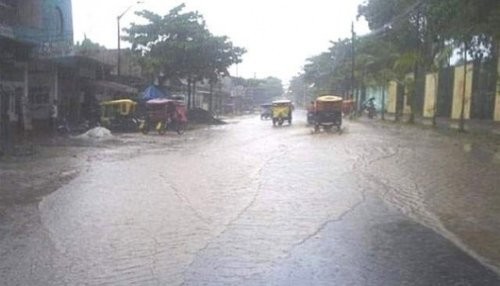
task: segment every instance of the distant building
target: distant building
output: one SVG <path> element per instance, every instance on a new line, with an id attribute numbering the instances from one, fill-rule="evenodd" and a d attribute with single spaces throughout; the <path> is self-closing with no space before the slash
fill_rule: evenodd
<path id="1" fill-rule="evenodd" d="M 121 59 L 120 64 L 121 68 L 120 70 L 121 76 L 126 77 L 141 78 L 143 77 L 142 68 L 133 57 L 132 53 L 129 49 L 121 50 Z M 118 57 L 118 50 L 114 49 L 109 50 L 101 50 L 92 52 L 89 56 L 107 64 L 112 67 L 111 72 L 110 70 L 111 75 L 117 75 Z"/>

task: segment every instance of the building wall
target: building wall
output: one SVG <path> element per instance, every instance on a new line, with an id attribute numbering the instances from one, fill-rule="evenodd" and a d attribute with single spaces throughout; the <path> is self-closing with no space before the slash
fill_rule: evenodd
<path id="1" fill-rule="evenodd" d="M 18 0 L 18 24 L 25 27 L 36 29 L 42 29 L 43 25 L 42 5 L 42 1 L 26 0 Z"/>
<path id="2" fill-rule="evenodd" d="M 500 121 L 500 61 L 498 61 L 497 72 L 497 79 L 496 94 L 495 101 L 494 120 L 496 121 Z"/>
<path id="3" fill-rule="evenodd" d="M 409 85 L 405 85 L 404 94 L 403 113 L 404 114 L 406 115 L 411 114 L 412 111 L 411 106 L 411 99 L 410 90 L 408 86 Z M 409 74 L 405 77 L 405 81 L 408 82 L 413 82 L 414 80 L 414 76 L 413 74 Z"/>
<path id="4" fill-rule="evenodd" d="M 396 113 L 397 99 L 398 86 L 397 82 L 393 81 L 391 81 L 390 83 L 389 81 L 388 94 L 388 99 L 387 108 L 387 112 L 392 113 Z"/>
<path id="5" fill-rule="evenodd" d="M 463 99 L 464 93 L 464 88 L 463 90 L 464 82 L 464 65 L 455 67 L 455 74 L 453 99 L 452 110 L 452 119 L 458 120 L 461 116 L 462 106 L 464 106 L 464 119 L 470 119 L 471 102 L 472 92 L 473 70 L 473 65 L 469 64 L 466 68 L 467 70 L 466 81 L 465 100 Z M 464 100 L 466 105 L 463 105 Z"/>
<path id="6" fill-rule="evenodd" d="M 34 52 L 37 57 L 44 56 L 42 57 L 58 56 L 68 54 L 71 50 L 73 43 L 73 32 L 72 7 L 71 0 L 20 0 L 17 8 L 19 17 L 18 21 L 20 25 L 15 28 L 15 37 L 21 40 L 30 42 L 36 45 Z"/>
<path id="7" fill-rule="evenodd" d="M 425 90 L 424 108 L 423 112 L 423 116 L 429 118 L 434 117 L 437 102 L 437 90 L 439 78 L 437 73 L 434 73 L 426 75 Z"/>

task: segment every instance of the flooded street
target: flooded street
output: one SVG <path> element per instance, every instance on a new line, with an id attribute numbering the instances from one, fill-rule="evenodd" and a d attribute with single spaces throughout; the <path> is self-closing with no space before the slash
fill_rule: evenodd
<path id="1" fill-rule="evenodd" d="M 75 178 L 38 202 L 4 203 L 0 210 L 0 285 L 500 285 L 500 279 L 494 270 L 500 266 L 500 229 L 498 225 L 500 172 L 499 157 L 495 150 L 474 141 L 450 138 L 428 130 L 359 122 L 346 122 L 343 134 L 312 134 L 303 119 L 305 115 L 299 112 L 293 125 L 273 129 L 271 121 L 262 121 L 256 116 L 246 116 L 231 124 L 190 131 L 180 137 L 171 133 L 164 137 L 135 134 L 119 135 L 116 142 L 95 151 Z"/>

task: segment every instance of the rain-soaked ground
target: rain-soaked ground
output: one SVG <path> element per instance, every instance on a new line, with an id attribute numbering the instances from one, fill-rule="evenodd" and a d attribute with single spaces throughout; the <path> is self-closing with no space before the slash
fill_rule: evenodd
<path id="1" fill-rule="evenodd" d="M 72 160 L 45 160 L 31 165 L 32 172 L 53 164 L 67 163 L 55 174 L 70 172 L 72 180 L 67 183 L 47 184 L 58 190 L 40 199 L 1 195 L 0 207 L 0 285 L 500 285 L 500 278 L 495 270 L 500 264 L 500 189 L 500 161 L 497 142 L 469 137 L 444 136 L 433 131 L 397 125 L 347 122 L 343 134 L 312 134 L 299 117 L 293 126 L 273 128 L 271 123 L 250 115 L 228 125 L 190 131 L 181 137 L 170 133 L 165 137 L 134 134 L 120 135 L 113 141 L 94 147 L 79 143 L 79 147 L 60 147 Z M 12 178 L 21 170 L 11 167 Z M 29 172 L 25 170 L 26 182 L 30 182 Z"/>

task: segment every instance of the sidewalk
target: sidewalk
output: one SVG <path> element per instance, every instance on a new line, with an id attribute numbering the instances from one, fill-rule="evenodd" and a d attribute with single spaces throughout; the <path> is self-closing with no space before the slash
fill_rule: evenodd
<path id="1" fill-rule="evenodd" d="M 49 194 L 76 177 L 99 151 L 98 144 L 87 144 L 83 141 L 77 141 L 67 137 L 46 135 L 26 137 L 16 141 L 11 148 L 10 153 L 0 156 L 0 208 L 15 204 L 29 204 L 37 201 L 47 194 Z"/>
<path id="2" fill-rule="evenodd" d="M 465 128 L 466 132 L 472 133 L 483 134 L 489 134 L 497 136 L 500 136 L 500 122 L 496 122 L 492 120 L 483 120 L 471 119 L 465 121 Z M 436 121 L 437 125 L 437 129 L 444 130 L 459 130 L 459 120 L 454 120 L 447 118 L 437 118 Z M 432 126 L 432 119 L 418 116 L 415 119 L 415 123 L 418 125 L 428 126 Z M 385 114 L 385 121 L 395 121 L 395 117 L 394 114 Z M 408 115 L 404 115 L 399 122 L 404 123 L 408 123 Z"/>

